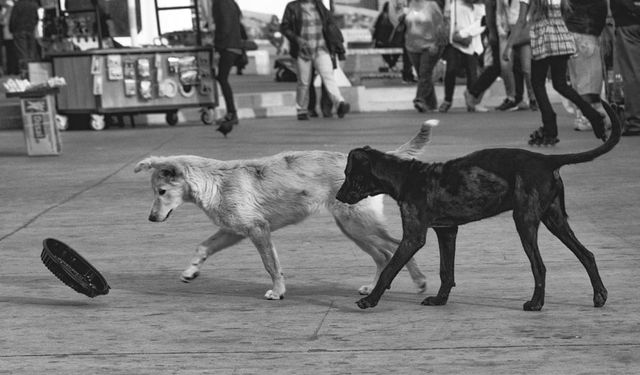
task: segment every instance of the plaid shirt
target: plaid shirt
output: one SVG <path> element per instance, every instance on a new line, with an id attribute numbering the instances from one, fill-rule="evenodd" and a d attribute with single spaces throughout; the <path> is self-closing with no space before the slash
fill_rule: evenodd
<path id="1" fill-rule="evenodd" d="M 550 56 L 571 55 L 576 54 L 576 48 L 573 36 L 568 30 L 563 19 L 560 7 L 552 1 L 548 16 L 532 23 L 530 31 L 532 55 L 532 60 L 540 60 Z"/>
<path id="2" fill-rule="evenodd" d="M 309 50 L 301 49 L 300 53 L 301 57 L 305 57 L 309 58 L 316 54 L 319 50 L 324 49 L 326 52 L 326 43 L 324 39 L 322 20 L 313 3 L 306 3 L 301 4 L 302 12 L 302 21 L 301 38 L 308 42 Z"/>

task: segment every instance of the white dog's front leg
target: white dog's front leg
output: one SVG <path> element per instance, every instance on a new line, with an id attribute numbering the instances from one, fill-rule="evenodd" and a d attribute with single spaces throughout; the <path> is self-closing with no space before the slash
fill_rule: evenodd
<path id="1" fill-rule="evenodd" d="M 230 232 L 220 230 L 197 246 L 195 256 L 192 258 L 190 266 L 182 272 L 180 279 L 186 283 L 190 282 L 198 276 L 200 272 L 200 268 L 207 258 L 217 252 L 235 244 L 244 238 L 243 236 Z"/>
<path id="2" fill-rule="evenodd" d="M 261 224 L 254 228 L 250 232 L 250 237 L 260 254 L 265 268 L 271 277 L 273 284 L 272 289 L 267 291 L 264 298 L 271 300 L 278 300 L 284 298 L 285 290 L 285 285 L 284 276 L 281 269 L 276 251 L 271 240 L 270 233 L 267 224 Z"/>

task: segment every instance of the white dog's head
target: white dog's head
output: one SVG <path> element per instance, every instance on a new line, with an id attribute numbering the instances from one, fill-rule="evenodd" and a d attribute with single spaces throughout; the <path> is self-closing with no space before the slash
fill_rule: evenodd
<path id="1" fill-rule="evenodd" d="M 184 171 L 182 165 L 175 158 L 167 157 L 155 157 L 151 156 L 141 161 L 135 166 L 134 173 L 144 170 L 153 170 L 151 178 L 151 184 L 154 195 L 154 199 L 149 217 L 149 220 L 153 222 L 163 222 L 169 217 L 173 210 L 180 206 L 189 197 L 189 188 L 184 179 Z"/>

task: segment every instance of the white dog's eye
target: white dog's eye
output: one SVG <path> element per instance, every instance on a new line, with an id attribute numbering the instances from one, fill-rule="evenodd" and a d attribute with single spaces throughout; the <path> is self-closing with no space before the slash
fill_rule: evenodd
<path id="1" fill-rule="evenodd" d="M 162 196 L 163 195 L 167 192 L 166 191 L 165 189 L 159 189 L 158 192 L 158 194 Z"/>

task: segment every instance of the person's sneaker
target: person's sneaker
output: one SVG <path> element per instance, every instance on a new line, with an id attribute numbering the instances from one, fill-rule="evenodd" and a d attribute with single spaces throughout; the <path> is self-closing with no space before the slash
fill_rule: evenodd
<path id="1" fill-rule="evenodd" d="M 506 98 L 499 106 L 495 108 L 498 111 L 507 111 L 517 109 L 518 103 L 517 103 L 513 100 L 509 98 Z"/>
<path id="2" fill-rule="evenodd" d="M 343 101 L 338 104 L 337 111 L 338 118 L 343 118 L 350 110 L 350 104 Z"/>
<path id="3" fill-rule="evenodd" d="M 444 113 L 448 112 L 452 105 L 452 103 L 448 101 L 443 101 L 438 109 L 439 112 Z"/>
<path id="4" fill-rule="evenodd" d="M 529 104 L 527 103 L 523 100 L 524 101 L 520 101 L 516 107 L 510 110 L 511 111 L 521 111 L 530 109 Z"/>
<path id="5" fill-rule="evenodd" d="M 579 131 L 591 131 L 592 127 L 588 120 L 584 117 L 582 116 L 578 116 L 574 121 L 574 130 Z"/>
<path id="6" fill-rule="evenodd" d="M 305 121 L 309 120 L 309 116 L 308 113 L 304 112 L 305 113 L 298 113 L 297 115 L 297 119 L 301 121 Z"/>
<path id="7" fill-rule="evenodd" d="M 318 112 L 314 109 L 310 109 L 308 113 L 308 116 L 312 118 L 318 118 L 319 116 Z"/>
<path id="8" fill-rule="evenodd" d="M 428 111 L 427 105 L 422 102 L 418 101 L 414 101 L 414 107 L 418 112 L 423 113 L 424 113 Z"/>

